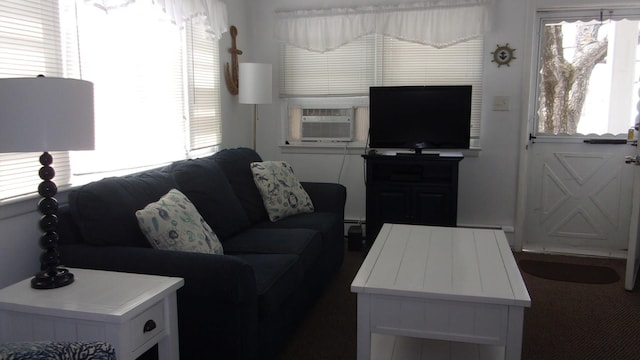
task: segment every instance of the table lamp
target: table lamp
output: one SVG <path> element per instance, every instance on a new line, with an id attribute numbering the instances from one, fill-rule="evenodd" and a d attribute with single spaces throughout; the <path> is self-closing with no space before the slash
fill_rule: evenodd
<path id="1" fill-rule="evenodd" d="M 272 104 L 272 65 L 259 63 L 239 63 L 239 103 L 244 104 L 254 104 L 253 135 L 253 149 L 256 150 L 257 113 L 257 104 Z"/>
<path id="2" fill-rule="evenodd" d="M 58 204 L 55 197 L 58 188 L 52 180 L 56 174 L 52 166 L 53 159 L 48 151 L 94 150 L 95 137 L 94 126 L 93 84 L 87 81 L 72 79 L 39 76 L 31 78 L 10 78 L 0 79 L 0 153 L 17 152 L 44 152 L 40 157 L 41 168 L 39 174 L 42 181 L 38 187 L 38 192 L 42 197 L 38 204 L 38 208 L 42 214 L 39 224 L 43 232 L 40 238 L 40 246 L 45 250 L 40 257 L 41 268 L 31 281 L 32 287 L 38 289 L 51 289 L 66 286 L 74 281 L 74 275 L 60 265 L 59 254 L 57 248 L 58 237 L 57 230 L 58 220 L 57 216 Z"/>

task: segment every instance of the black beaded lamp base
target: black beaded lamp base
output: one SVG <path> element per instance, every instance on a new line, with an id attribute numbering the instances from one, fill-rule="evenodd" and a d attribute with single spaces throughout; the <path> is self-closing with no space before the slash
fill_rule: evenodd
<path id="1" fill-rule="evenodd" d="M 74 275 L 68 271 L 68 269 L 57 267 L 53 274 L 46 271 L 42 271 L 38 273 L 32 278 L 31 283 L 32 288 L 37 289 L 52 289 L 62 287 L 71 284 L 74 280 Z"/>
<path id="2" fill-rule="evenodd" d="M 50 289 L 62 287 L 71 284 L 74 280 L 74 276 L 66 269 L 60 267 L 59 254 L 57 249 L 58 237 L 57 229 L 58 221 L 57 215 L 58 205 L 57 201 L 54 197 L 57 192 L 57 187 L 51 179 L 55 176 L 55 172 L 51 165 L 53 161 L 52 157 L 48 152 L 44 152 L 40 157 L 40 163 L 42 166 L 39 172 L 39 176 L 43 180 L 38 187 L 38 191 L 42 198 L 38 204 L 38 208 L 42 214 L 39 224 L 43 232 L 40 241 L 40 246 L 45 250 L 40 257 L 41 271 L 37 273 L 31 281 L 32 288 L 39 289 Z"/>

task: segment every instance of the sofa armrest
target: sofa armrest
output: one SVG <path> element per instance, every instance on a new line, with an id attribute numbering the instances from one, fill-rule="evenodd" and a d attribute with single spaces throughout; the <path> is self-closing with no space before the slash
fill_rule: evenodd
<path id="1" fill-rule="evenodd" d="M 225 255 L 202 254 L 198 253 L 160 250 L 149 248 L 114 246 L 96 246 L 84 244 L 68 244 L 60 246 L 61 262 L 64 266 L 123 272 L 139 273 L 155 275 L 180 277 L 185 280 L 185 285 L 179 292 L 193 293 L 200 297 L 208 297 L 218 303 L 236 304 L 255 301 L 255 276 L 251 267 L 244 261 L 236 257 Z"/>
<path id="2" fill-rule="evenodd" d="M 344 216 L 344 209 L 346 201 L 346 189 L 343 185 L 336 183 L 305 182 L 301 182 L 301 184 L 310 197 L 314 206 L 315 211 L 322 212 L 333 212 Z"/>

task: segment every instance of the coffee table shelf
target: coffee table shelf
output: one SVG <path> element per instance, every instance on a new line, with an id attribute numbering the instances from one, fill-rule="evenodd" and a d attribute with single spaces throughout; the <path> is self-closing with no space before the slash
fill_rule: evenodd
<path id="1" fill-rule="evenodd" d="M 504 359 L 505 346 L 487 345 L 437 340 L 396 336 L 392 335 L 372 334 L 371 355 L 371 360 L 421 360 L 425 359 L 434 360 L 493 360 Z"/>

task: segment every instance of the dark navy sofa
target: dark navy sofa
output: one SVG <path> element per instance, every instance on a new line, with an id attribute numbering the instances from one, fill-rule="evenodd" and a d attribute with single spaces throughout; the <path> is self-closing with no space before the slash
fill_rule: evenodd
<path id="1" fill-rule="evenodd" d="M 180 353 L 182 359 L 265 359 L 276 358 L 298 323 L 306 314 L 325 286 L 340 269 L 344 253 L 344 238 L 343 229 L 346 189 L 341 184 L 301 182 L 314 204 L 315 212 L 295 215 L 275 222 L 270 222 L 259 193 L 254 183 L 249 163 L 262 160 L 255 151 L 246 148 L 224 149 L 209 157 L 179 161 L 167 167 L 127 176 L 107 178 L 81 187 L 70 192 L 68 205 L 60 206 L 60 259 L 65 266 L 182 277 L 186 284 L 177 293 L 179 325 Z M 188 197 L 221 240 L 225 255 L 214 255 L 153 249 L 139 228 L 134 212 L 157 200 L 172 188 L 178 189 Z"/>

